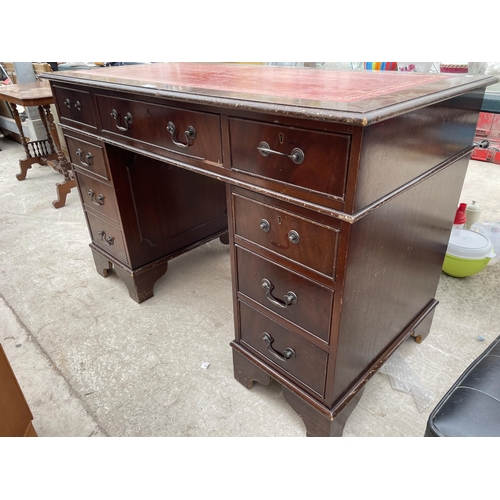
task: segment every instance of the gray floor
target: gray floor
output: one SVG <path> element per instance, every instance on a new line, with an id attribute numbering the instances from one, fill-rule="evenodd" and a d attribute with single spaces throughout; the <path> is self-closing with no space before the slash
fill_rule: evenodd
<path id="1" fill-rule="evenodd" d="M 105 279 L 97 275 L 88 245 L 89 236 L 77 193 L 70 193 L 65 207 L 56 211 L 50 203 L 56 198 L 55 184 L 63 178 L 48 167 L 34 165 L 23 182 L 15 178 L 23 152 L 21 145 L 0 136 L 0 339 L 34 415 L 34 427 L 40 436 L 305 436 L 304 423 L 285 402 L 277 384 L 246 389 L 233 379 L 230 343 L 233 337 L 232 304 L 228 247 L 215 241 L 172 261 L 165 277 L 156 284 L 154 297 L 140 305 L 130 299 L 124 284 L 113 274 Z M 411 339 L 399 349 L 406 371 L 411 370 L 420 382 L 420 386 L 434 395 L 433 401 L 421 412 L 413 395 L 393 390 L 387 374 L 377 373 L 367 385 L 363 397 L 346 424 L 344 436 L 422 436 L 431 409 L 461 373 L 499 334 L 500 265 L 495 265 L 470 278 L 459 280 L 442 274 L 436 298 L 440 301 L 429 336 L 420 346 Z M 471 160 L 461 200 L 468 203 L 475 199 L 483 207 L 482 220 L 500 221 L 500 166 Z M 207 369 L 200 368 L 203 362 L 211 363 Z"/>

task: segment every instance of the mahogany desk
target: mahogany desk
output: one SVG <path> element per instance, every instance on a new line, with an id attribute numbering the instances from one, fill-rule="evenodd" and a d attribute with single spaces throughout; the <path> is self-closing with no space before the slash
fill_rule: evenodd
<path id="1" fill-rule="evenodd" d="M 50 108 L 54 100 L 48 81 L 0 86 L 0 100 L 4 100 L 10 104 L 14 118 L 20 134 L 26 157 L 20 160 L 20 173 L 15 175 L 19 181 L 26 179 L 27 170 L 34 164 L 38 163 L 45 165 L 49 165 L 64 176 L 64 182 L 56 184 L 57 199 L 51 203 L 56 208 L 64 207 L 67 195 L 76 185 L 70 163 L 62 151 L 59 137 Z M 37 106 L 39 114 L 46 131 L 47 139 L 35 141 L 28 140 L 24 135 L 21 119 L 16 105 L 27 106 Z"/>
<path id="2" fill-rule="evenodd" d="M 391 72 L 339 72 L 311 69 L 211 64 L 156 64 L 48 74 L 70 154 L 91 237 L 90 245 L 98 272 L 105 276 L 113 266 L 138 303 L 152 296 L 154 284 L 166 271 L 170 259 L 218 236 L 230 243 L 235 329 L 235 339 L 232 343 L 235 378 L 247 387 L 275 379 L 282 385 L 285 398 L 304 420 L 308 436 L 340 436 L 347 418 L 359 399 L 366 382 L 405 339 L 412 335 L 420 342 L 429 331 L 436 304 L 435 293 L 468 162 L 484 88 L 497 80 L 486 76 L 410 74 Z"/>

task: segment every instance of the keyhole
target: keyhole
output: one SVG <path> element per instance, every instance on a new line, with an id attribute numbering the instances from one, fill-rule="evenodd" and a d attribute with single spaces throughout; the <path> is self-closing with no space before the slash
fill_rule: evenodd
<path id="1" fill-rule="evenodd" d="M 279 133 L 279 143 L 282 144 L 284 143 L 284 135 L 283 133 Z"/>
<path id="2" fill-rule="evenodd" d="M 278 224 L 282 224 L 282 220 L 281 216 L 278 216 Z"/>

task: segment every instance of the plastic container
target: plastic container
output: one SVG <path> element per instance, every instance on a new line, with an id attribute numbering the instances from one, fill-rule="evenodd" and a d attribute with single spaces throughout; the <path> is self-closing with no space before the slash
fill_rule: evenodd
<path id="1" fill-rule="evenodd" d="M 399 71 L 406 72 L 423 72 L 427 73 L 431 71 L 433 63 L 431 62 L 398 62 L 397 65 Z"/>
<path id="2" fill-rule="evenodd" d="M 467 206 L 466 211 L 466 218 L 465 229 L 470 229 L 473 224 L 479 221 L 480 215 L 482 211 L 482 208 L 478 205 L 477 204 L 476 200 L 473 200 L 471 204 Z"/>
<path id="3" fill-rule="evenodd" d="M 450 276 L 460 278 L 471 276 L 481 271 L 495 256 L 493 249 L 493 245 L 489 239 L 481 234 L 474 231 L 458 228 L 454 228 L 452 231 L 443 265 L 443 272 Z"/>
<path id="4" fill-rule="evenodd" d="M 459 207 L 457 209 L 453 225 L 453 228 L 464 228 L 467 219 L 466 218 L 466 212 L 467 204 L 463 203 L 460 203 Z"/>
<path id="5" fill-rule="evenodd" d="M 480 234 L 488 238 L 491 242 L 496 256 L 489 261 L 488 265 L 494 265 L 500 261 L 500 222 L 485 222 L 483 223 L 476 223 L 471 226 L 471 230 Z"/>

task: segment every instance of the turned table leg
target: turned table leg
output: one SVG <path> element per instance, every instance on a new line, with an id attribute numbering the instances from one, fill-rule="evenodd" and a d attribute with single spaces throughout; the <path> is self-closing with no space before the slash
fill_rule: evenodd
<path id="1" fill-rule="evenodd" d="M 9 103 L 12 111 L 15 122 L 19 131 L 19 134 L 21 138 L 21 142 L 25 152 L 25 159 L 20 160 L 20 166 L 21 172 L 18 174 L 16 174 L 16 178 L 20 181 L 26 179 L 27 171 L 33 164 L 38 162 L 38 158 L 33 158 L 29 150 L 28 141 L 24 134 L 22 124 L 16 104 L 12 103 Z"/>
<path id="2" fill-rule="evenodd" d="M 52 167 L 64 176 L 64 182 L 56 184 L 57 200 L 53 201 L 52 204 L 55 208 L 62 208 L 65 204 L 67 195 L 68 195 L 72 188 L 76 187 L 76 182 L 71 168 L 71 164 L 63 153 L 56 126 L 54 122 L 54 118 L 50 109 L 50 105 L 43 105 L 44 114 L 42 110 L 42 106 L 39 106 L 40 115 L 46 129 L 49 142 L 51 148 L 55 148 L 57 155 L 57 163 L 48 162 Z"/>

